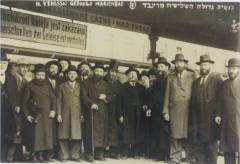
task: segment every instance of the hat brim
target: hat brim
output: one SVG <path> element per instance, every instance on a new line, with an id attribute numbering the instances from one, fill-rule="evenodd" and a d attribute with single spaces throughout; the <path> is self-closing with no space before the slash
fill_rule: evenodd
<path id="1" fill-rule="evenodd" d="M 77 67 L 77 69 L 81 69 L 79 68 L 83 65 L 88 65 L 91 70 L 92 68 L 92 66 L 88 63 L 80 63 Z"/>
<path id="2" fill-rule="evenodd" d="M 204 60 L 206 61 L 196 62 L 197 65 L 200 65 L 202 63 L 206 63 L 207 62 L 212 64 L 216 63 L 214 61 L 210 60 Z"/>
<path id="3" fill-rule="evenodd" d="M 154 64 L 156 65 L 161 64 L 165 64 L 166 66 L 171 67 L 171 64 L 167 62 L 158 62 Z"/>
<path id="4" fill-rule="evenodd" d="M 40 72 L 46 72 L 46 70 L 42 69 L 38 69 L 40 70 L 32 70 L 31 72 L 35 73 Z"/>
<path id="5" fill-rule="evenodd" d="M 105 72 L 106 70 L 106 68 L 104 67 L 95 66 L 94 65 L 93 70 L 99 68 L 104 70 Z"/>
<path id="6" fill-rule="evenodd" d="M 240 67 L 240 65 L 226 65 L 228 66 L 224 66 L 227 67 Z"/>
<path id="7" fill-rule="evenodd" d="M 173 64 L 174 64 L 178 61 L 185 61 L 183 62 L 188 63 L 188 60 L 184 59 L 180 59 L 178 60 L 174 60 L 170 62 Z"/>

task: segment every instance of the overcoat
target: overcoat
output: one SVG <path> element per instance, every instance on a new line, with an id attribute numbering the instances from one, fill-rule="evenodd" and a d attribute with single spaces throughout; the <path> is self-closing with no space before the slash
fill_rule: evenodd
<path id="1" fill-rule="evenodd" d="M 120 104 L 119 106 L 120 100 L 120 95 L 121 83 L 117 80 L 110 80 L 108 76 L 107 75 L 106 80 L 109 85 L 110 89 L 111 101 L 111 103 L 109 103 L 109 121 L 108 128 L 109 126 L 108 139 L 108 145 L 111 146 L 118 146 L 119 144 L 119 110 Z"/>
<path id="2" fill-rule="evenodd" d="M 37 119 L 37 123 L 33 123 L 27 122 L 26 125 L 28 127 L 27 138 L 24 138 L 26 146 L 30 147 L 33 151 L 38 151 L 49 150 L 53 148 L 53 135 L 52 124 L 53 120 L 49 117 L 50 111 L 52 110 L 56 111 L 56 99 L 54 94 L 47 81 L 40 83 L 36 80 L 34 79 L 26 85 L 24 92 L 23 108 L 25 117 L 26 117 L 30 115 Z"/>
<path id="3" fill-rule="evenodd" d="M 163 113 L 163 109 L 164 99 L 167 82 L 167 75 L 165 74 L 157 76 L 157 79 L 150 88 L 150 95 L 148 96 L 150 100 L 149 103 L 150 104 L 149 107 L 152 111 L 151 114 L 151 120 L 150 127 L 151 125 L 150 131 L 151 135 L 153 138 L 151 143 L 153 147 L 158 143 L 161 148 L 164 149 L 168 148 L 169 144 L 168 140 L 169 136 L 169 122 L 164 119 Z"/>
<path id="4" fill-rule="evenodd" d="M 224 152 L 240 152 L 240 76 L 238 76 L 238 78 L 232 81 L 233 80 L 228 79 L 223 82 L 223 86 L 221 87 L 222 91 L 221 96 L 221 106 L 220 115 L 222 119 L 221 122 L 221 134 L 220 139 L 221 147 Z"/>
<path id="5" fill-rule="evenodd" d="M 126 144 L 131 144 L 140 143 L 144 141 L 144 131 L 145 133 L 144 124 L 144 112 L 143 108 L 144 102 L 144 98 L 145 88 L 137 82 L 135 86 L 133 86 L 128 82 L 127 82 L 122 85 L 121 89 L 120 98 L 120 106 L 121 104 L 120 111 L 120 116 L 123 116 L 124 120 L 123 125 L 123 143 Z"/>
<path id="6" fill-rule="evenodd" d="M 103 147 L 107 146 L 108 134 L 108 105 L 111 100 L 110 91 L 109 85 L 103 79 L 99 80 L 94 77 L 92 77 L 82 82 L 83 87 L 82 88 L 82 97 L 85 109 L 85 115 L 86 117 L 84 121 L 85 121 L 86 129 L 85 133 L 87 133 L 85 137 L 90 138 L 92 138 L 94 147 Z M 106 101 L 100 100 L 99 97 L 100 94 L 104 94 L 107 96 Z M 94 103 L 98 105 L 98 110 L 92 110 L 91 107 Z M 93 134 L 91 133 L 93 130 Z M 92 120 L 91 118 L 92 115 Z"/>
<path id="7" fill-rule="evenodd" d="M 182 74 L 182 75 L 181 79 L 175 71 L 175 73 L 168 76 L 168 80 L 165 94 L 164 105 L 163 113 L 167 113 L 170 115 L 170 119 L 171 137 L 177 139 L 182 139 L 187 138 L 188 132 L 188 118 L 190 102 L 191 93 L 192 87 L 192 83 L 195 78 L 195 73 L 190 71 L 184 70 Z"/>
<path id="8" fill-rule="evenodd" d="M 210 143 L 217 140 L 219 136 L 219 127 L 215 122 L 215 118 L 220 107 L 220 93 L 222 81 L 221 77 L 219 75 L 212 73 L 210 73 L 204 83 L 201 83 L 201 77 L 200 77 L 193 82 L 192 91 L 191 101 L 191 105 L 189 115 L 189 137 L 192 142 L 201 143 Z"/>
<path id="9" fill-rule="evenodd" d="M 82 137 L 81 122 L 81 107 L 80 88 L 80 84 L 76 81 L 74 88 L 68 83 L 70 82 L 63 82 L 59 87 L 59 89 L 57 99 L 57 114 L 62 116 L 63 123 L 59 123 L 58 130 L 58 139 L 81 139 Z"/>

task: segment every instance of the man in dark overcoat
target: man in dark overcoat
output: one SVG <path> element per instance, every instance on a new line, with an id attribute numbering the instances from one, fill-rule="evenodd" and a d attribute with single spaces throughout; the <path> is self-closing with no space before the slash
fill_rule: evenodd
<path id="1" fill-rule="evenodd" d="M 85 124 L 89 126 L 85 128 L 92 129 L 90 130 L 86 130 L 86 138 L 87 137 L 92 139 L 92 142 L 90 142 L 86 143 L 92 145 L 92 150 L 85 150 L 88 155 L 90 160 L 88 161 L 93 161 L 91 155 L 94 154 L 94 158 L 97 160 L 105 160 L 104 156 L 104 152 L 106 145 L 107 147 L 108 139 L 108 118 L 109 102 L 111 101 L 110 90 L 109 86 L 105 80 L 103 79 L 104 75 L 105 68 L 103 64 L 101 62 L 97 62 L 93 68 L 93 76 L 82 83 L 83 88 L 82 89 L 82 99 L 84 104 L 86 108 L 85 112 L 89 112 L 89 114 L 86 114 L 87 118 L 84 118 Z M 87 133 L 88 132 L 93 132 L 91 133 Z M 91 146 L 87 146 L 88 148 Z"/>
<path id="2" fill-rule="evenodd" d="M 57 99 L 57 119 L 59 123 L 58 130 L 58 135 L 60 150 L 59 154 L 60 156 L 60 160 L 65 161 L 69 159 L 73 160 L 74 161 L 80 161 L 80 154 L 82 134 L 81 125 L 81 108 L 80 87 L 80 83 L 76 82 L 77 76 L 78 76 L 76 67 L 73 65 L 71 65 L 68 70 L 67 73 L 68 81 L 63 83 L 59 86 L 59 89 Z"/>
<path id="3" fill-rule="evenodd" d="M 23 155 L 22 143 L 23 125 L 23 115 L 22 106 L 23 94 L 24 88 L 27 82 L 26 78 L 25 80 L 25 76 L 28 72 L 29 64 L 24 58 L 19 58 L 17 61 L 16 65 L 15 63 L 16 68 L 16 72 L 14 75 L 17 86 L 17 94 L 11 93 L 14 97 L 12 97 L 10 98 L 18 104 L 15 108 L 16 112 L 20 112 L 16 115 L 15 113 L 15 122 L 18 128 L 17 127 L 17 132 L 14 136 L 14 138 L 13 142 L 9 148 L 8 153 L 8 158 L 7 156 L 9 162 L 14 160 L 17 161 L 22 161 L 24 160 Z M 16 83 L 14 82 L 13 82 L 11 83 Z"/>
<path id="4" fill-rule="evenodd" d="M 58 89 L 59 91 L 59 85 L 58 76 L 62 69 L 62 67 L 59 63 L 59 62 L 55 60 L 52 60 L 46 63 L 46 79 L 48 83 L 51 87 L 56 98 L 57 100 Z M 53 137 L 54 147 L 53 151 L 49 153 L 50 157 L 49 158 L 50 161 L 53 161 L 53 158 L 57 159 L 58 157 L 59 146 L 57 140 L 57 127 L 58 125 L 56 115 L 55 118 L 53 120 Z"/>
<path id="5" fill-rule="evenodd" d="M 224 153 L 225 164 L 235 164 L 236 162 L 236 153 L 238 153 L 238 156 L 237 163 L 240 164 L 240 59 L 236 58 L 233 58 L 228 61 L 227 69 L 228 67 L 228 74 L 229 78 L 223 82 L 223 84 L 221 88 L 221 109 L 218 116 L 214 120 L 219 124 L 221 124 L 220 139 L 220 146 Z"/>
<path id="6" fill-rule="evenodd" d="M 195 156 L 198 164 L 203 164 L 207 163 L 212 164 L 216 164 L 217 162 L 218 143 L 217 142 L 219 130 L 218 126 L 214 120 L 220 107 L 220 92 L 221 88 L 222 80 L 220 76 L 216 74 L 211 72 L 211 65 L 215 63 L 210 58 L 208 54 L 200 56 L 200 61 L 195 63 L 200 66 L 200 77 L 193 82 L 191 100 L 189 115 L 189 140 L 194 144 L 195 148 Z"/>
<path id="7" fill-rule="evenodd" d="M 1 158 L 0 158 L 2 162 L 11 162 L 13 161 L 13 157 L 10 158 L 8 154 L 14 144 L 14 140 L 16 139 L 18 133 L 19 136 L 21 128 L 22 127 L 18 126 L 17 122 L 19 118 L 20 110 L 19 103 L 17 97 L 17 86 L 16 81 L 13 75 L 9 72 L 7 72 L 8 64 L 9 64 L 9 60 L 6 55 L 6 51 L 2 49 L 1 50 L 0 72 L 0 76 L 1 98 Z"/>
<path id="8" fill-rule="evenodd" d="M 44 162 L 49 161 L 47 153 L 49 153 L 53 148 L 53 131 L 52 126 L 54 116 L 55 118 L 56 104 L 56 99 L 50 85 L 47 83 L 45 73 L 45 66 L 42 64 L 36 64 L 33 72 L 35 76 L 33 80 L 27 84 L 24 91 L 23 106 L 24 114 L 27 120 L 28 124 L 25 125 L 28 127 L 29 133 L 29 138 L 24 138 L 27 142 L 27 146 L 34 152 L 33 162 Z"/>
<path id="9" fill-rule="evenodd" d="M 124 148 L 123 157 L 125 158 L 130 155 L 137 158 L 140 154 L 141 146 L 143 144 L 144 140 L 144 127 L 143 123 L 142 116 L 144 112 L 143 106 L 144 104 L 144 90 L 145 90 L 143 86 L 137 82 L 138 80 L 139 74 L 138 70 L 133 67 L 129 67 L 129 69 L 124 73 L 128 76 L 128 81 L 122 85 L 121 89 L 120 98 L 120 106 L 121 104 L 120 111 L 120 121 L 123 125 L 123 150 Z"/>
<path id="10" fill-rule="evenodd" d="M 121 85 L 120 81 L 118 79 L 118 62 L 115 60 L 111 60 L 110 63 L 109 67 L 107 67 L 108 73 L 105 77 L 106 82 L 109 84 L 110 89 L 110 93 L 111 97 L 112 97 L 111 102 L 109 105 L 109 111 L 108 113 L 109 115 L 108 120 L 109 118 L 108 129 L 109 127 L 108 134 L 108 143 L 110 155 L 111 158 L 119 159 L 120 158 L 119 145 L 119 112 L 119 96 Z"/>
<path id="11" fill-rule="evenodd" d="M 153 158 L 157 160 L 167 160 L 169 157 L 169 143 L 169 125 L 168 121 L 165 120 L 163 114 L 163 108 L 164 98 L 167 81 L 168 71 L 170 67 L 170 63 L 168 63 L 165 57 L 159 57 L 157 62 L 155 66 L 158 72 L 157 77 L 153 84 L 150 88 L 151 88 L 150 101 L 152 111 L 151 114 L 151 127 L 152 143 L 151 141 L 152 148 L 151 153 L 153 154 Z M 151 73 L 150 71 L 149 74 Z"/>

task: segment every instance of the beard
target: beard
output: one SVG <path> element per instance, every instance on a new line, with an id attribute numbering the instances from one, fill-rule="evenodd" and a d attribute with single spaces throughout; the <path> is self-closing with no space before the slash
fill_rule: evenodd
<path id="1" fill-rule="evenodd" d="M 208 70 L 200 70 L 200 75 L 204 76 L 202 75 L 208 75 L 210 72 L 209 68 Z"/>
<path id="2" fill-rule="evenodd" d="M 94 79 L 97 81 L 99 81 L 103 79 L 103 76 L 99 75 L 94 75 Z"/>
<path id="3" fill-rule="evenodd" d="M 236 73 L 229 73 L 229 77 L 231 81 L 232 80 L 236 79 L 239 75 L 239 73 L 235 74 Z"/>
<path id="4" fill-rule="evenodd" d="M 52 79 L 56 79 L 57 75 L 58 74 L 53 74 L 49 72 L 48 75 L 49 78 Z"/>
<path id="5" fill-rule="evenodd" d="M 179 73 L 182 73 L 185 69 L 185 67 L 176 67 L 176 71 Z"/>
<path id="6" fill-rule="evenodd" d="M 87 70 L 83 70 L 81 73 L 82 76 L 88 76 L 89 75 L 89 71 Z"/>
<path id="7" fill-rule="evenodd" d="M 41 86 L 47 84 L 45 79 L 34 79 L 34 83 Z"/>

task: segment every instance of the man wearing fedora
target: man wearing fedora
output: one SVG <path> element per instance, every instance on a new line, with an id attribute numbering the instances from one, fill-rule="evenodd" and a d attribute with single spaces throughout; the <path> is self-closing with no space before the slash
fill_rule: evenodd
<path id="1" fill-rule="evenodd" d="M 76 161 L 80 161 L 80 152 L 82 135 L 81 120 L 81 114 L 82 108 L 81 108 L 80 89 L 80 83 L 76 82 L 77 76 L 78 76 L 76 67 L 73 65 L 71 65 L 66 73 L 67 73 L 68 81 L 61 84 L 59 87 L 57 99 L 57 119 L 59 123 L 58 128 L 58 134 L 57 136 L 59 140 L 60 151 L 59 153 L 60 157 L 59 157 L 61 161 L 71 160 Z"/>
<path id="2" fill-rule="evenodd" d="M 219 124 L 221 124 L 220 139 L 220 146 L 224 153 L 225 163 L 226 164 L 235 164 L 236 162 L 236 153 L 238 153 L 238 164 L 240 164 L 240 127 L 240 73 L 240 59 L 238 58 L 231 58 L 228 62 L 227 69 L 228 67 L 228 74 L 229 78 L 223 82 L 223 84 L 221 88 L 221 110 L 220 110 L 218 115 L 215 119 L 215 121 Z"/>
<path id="3" fill-rule="evenodd" d="M 16 145 L 16 144 L 20 143 L 21 126 L 18 125 L 18 124 L 20 120 L 20 107 L 17 95 L 18 91 L 16 80 L 14 76 L 7 70 L 9 62 L 9 60 L 6 55 L 6 51 L 3 49 L 1 49 L 0 72 L 0 77 L 1 99 L 1 161 L 4 162 L 13 162 Z"/>
<path id="4" fill-rule="evenodd" d="M 106 147 L 108 143 L 108 118 L 109 104 L 111 100 L 111 95 L 110 88 L 107 82 L 103 78 L 106 70 L 103 63 L 99 62 L 96 62 L 93 68 L 93 76 L 82 83 L 82 93 L 81 98 L 82 96 L 83 103 L 86 108 L 85 112 L 89 113 L 85 115 L 89 117 L 84 118 L 84 122 L 88 125 L 86 131 L 86 138 L 88 138 L 85 145 L 85 149 L 86 157 L 87 161 L 93 162 L 93 156 L 97 160 L 105 160 L 104 153 Z"/>
<path id="5" fill-rule="evenodd" d="M 56 98 L 57 98 L 57 96 L 59 88 L 59 80 L 58 82 L 57 78 L 62 69 L 62 67 L 59 63 L 58 61 L 54 60 L 50 60 L 50 61 L 46 63 L 46 79 L 49 85 L 50 85 L 53 92 Z M 53 152 L 48 155 L 50 155 L 49 159 L 52 161 L 53 161 L 52 158 L 53 158 L 57 159 L 58 157 L 59 146 L 57 140 L 57 121 L 56 116 L 53 120 L 53 135 L 54 147 Z"/>
<path id="6" fill-rule="evenodd" d="M 44 64 L 36 64 L 33 71 L 35 77 L 31 82 L 27 83 L 24 91 L 23 102 L 23 109 L 24 115 L 28 123 L 26 124 L 28 132 L 27 138 L 24 138 L 26 145 L 33 153 L 33 162 L 44 162 L 49 161 L 47 154 L 53 149 L 53 129 L 52 131 L 53 123 L 53 118 L 55 117 L 56 105 L 56 99 L 54 94 L 50 86 L 47 82 L 45 78 L 46 78 L 45 72 L 46 72 Z"/>
<path id="7" fill-rule="evenodd" d="M 13 143 L 10 146 L 8 152 L 8 161 L 13 161 L 14 159 L 17 161 L 21 161 L 25 159 L 23 159 L 22 140 L 23 126 L 22 103 L 23 91 L 25 84 L 26 86 L 27 80 L 25 79 L 25 75 L 27 74 L 29 66 L 29 63 L 23 58 L 19 58 L 16 63 L 16 72 L 14 75 L 17 86 L 17 94 L 14 95 L 14 97 L 11 97 L 12 100 L 17 102 L 18 104 L 18 106 L 16 106 L 16 110 L 19 114 L 15 115 L 15 122 L 17 130 L 17 132 L 15 136 L 14 137 Z"/>
<path id="8" fill-rule="evenodd" d="M 138 81 L 139 73 L 137 69 L 133 67 L 129 67 L 129 69 L 124 73 L 127 75 L 128 81 L 122 85 L 121 89 L 120 98 L 120 116 L 119 120 L 123 127 L 122 135 L 123 137 L 123 158 L 126 158 L 131 155 L 135 158 L 138 158 L 143 148 L 141 147 L 144 141 L 144 127 L 142 117 L 143 112 L 144 114 L 143 104 L 144 100 L 144 87 L 140 84 L 136 81 Z"/>
<path id="9" fill-rule="evenodd" d="M 176 54 L 175 58 L 172 62 L 175 66 L 175 73 L 168 76 L 167 84 L 166 89 L 164 101 L 164 105 L 163 112 L 165 120 L 170 121 L 170 135 L 171 139 L 170 146 L 170 158 L 173 163 L 179 163 L 182 159 L 182 153 L 183 149 L 184 149 L 188 158 L 191 158 L 190 155 L 191 152 L 189 143 L 187 142 L 188 132 L 188 119 L 190 100 L 192 87 L 192 83 L 195 79 L 195 74 L 192 72 L 186 70 L 188 60 L 185 59 L 183 54 Z"/>
<path id="10" fill-rule="evenodd" d="M 189 140 L 194 144 L 195 148 L 195 156 L 198 164 L 204 164 L 206 163 L 211 164 L 216 164 L 217 162 L 218 149 L 218 145 L 217 141 L 219 137 L 219 126 L 214 120 L 220 107 L 220 92 L 221 88 L 222 80 L 220 76 L 216 74 L 211 72 L 211 67 L 214 61 L 210 59 L 209 55 L 205 54 L 205 55 L 200 56 L 200 61 L 195 64 L 200 65 L 200 77 L 193 82 L 191 100 L 189 115 Z"/>
<path id="11" fill-rule="evenodd" d="M 152 149 L 151 151 L 155 160 L 168 160 L 169 156 L 169 125 L 168 121 L 165 120 L 163 114 L 163 108 L 165 92 L 167 82 L 168 72 L 169 69 L 171 65 L 170 64 L 165 57 L 159 57 L 157 62 L 155 65 L 155 67 L 157 71 L 156 79 L 153 83 L 151 91 L 151 106 L 152 112 L 151 121 L 152 141 L 151 146 L 152 144 Z"/>
<path id="12" fill-rule="evenodd" d="M 109 118 L 108 116 L 109 121 L 108 126 L 109 130 L 108 134 L 108 138 L 109 154 L 111 158 L 118 159 L 120 158 L 119 145 L 119 118 L 119 101 L 121 85 L 120 81 L 118 79 L 118 66 L 119 64 L 117 60 L 112 59 L 110 62 L 109 66 L 107 68 L 108 72 L 106 76 L 105 77 L 106 82 L 109 84 L 110 89 L 111 101 L 109 105 Z"/>

